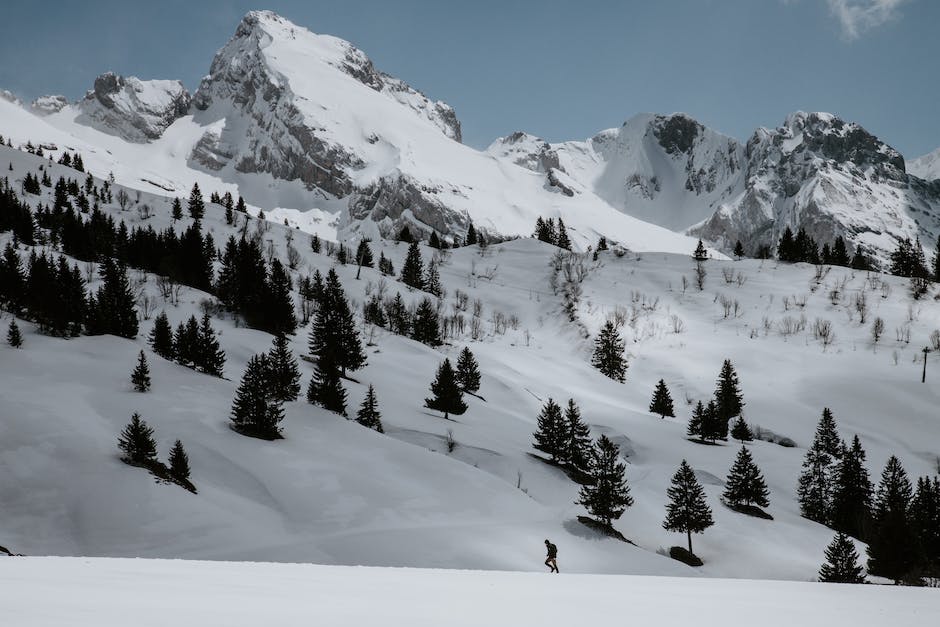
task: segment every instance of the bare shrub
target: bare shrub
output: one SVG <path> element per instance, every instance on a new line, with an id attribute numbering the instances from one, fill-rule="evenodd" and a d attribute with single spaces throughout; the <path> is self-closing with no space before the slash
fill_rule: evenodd
<path id="1" fill-rule="evenodd" d="M 702 262 L 697 262 L 694 271 L 695 283 L 700 292 L 704 290 L 705 282 L 707 276 L 707 272 L 705 268 L 705 264 Z"/>
<path id="2" fill-rule="evenodd" d="M 832 327 L 832 324 L 829 320 L 818 318 L 814 321 L 813 333 L 815 338 L 821 342 L 825 349 L 835 341 L 835 334 Z"/>
<path id="3" fill-rule="evenodd" d="M 670 317 L 670 323 L 673 334 L 679 334 L 683 332 L 685 328 L 685 325 L 682 319 L 676 314 L 672 314 Z M 936 333 L 940 334 L 940 332 Z"/>
<path id="4" fill-rule="evenodd" d="M 868 310 L 867 299 L 865 292 L 859 291 L 854 295 L 853 302 L 854 309 L 857 311 L 860 317 L 860 323 L 865 324 L 867 317 Z"/>
<path id="5" fill-rule="evenodd" d="M 876 317 L 873 322 L 871 330 L 872 339 L 875 344 L 879 341 L 885 330 L 885 324 L 884 320 L 880 317 Z"/>
<path id="6" fill-rule="evenodd" d="M 940 351 L 940 330 L 935 329 L 931 332 L 929 336 L 932 350 L 936 351 Z"/>

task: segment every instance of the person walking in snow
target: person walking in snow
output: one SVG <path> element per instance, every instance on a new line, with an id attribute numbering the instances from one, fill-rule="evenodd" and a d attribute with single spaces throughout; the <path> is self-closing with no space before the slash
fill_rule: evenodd
<path id="1" fill-rule="evenodd" d="M 559 572 L 556 561 L 557 555 L 557 547 L 546 538 L 545 543 L 547 551 L 547 557 L 544 564 L 550 568 L 550 572 L 558 573 Z"/>

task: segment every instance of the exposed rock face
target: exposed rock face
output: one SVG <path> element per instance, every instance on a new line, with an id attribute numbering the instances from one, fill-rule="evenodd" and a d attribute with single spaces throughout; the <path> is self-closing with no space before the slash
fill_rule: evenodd
<path id="1" fill-rule="evenodd" d="M 739 239 L 750 252 L 763 245 L 774 248 L 785 227 L 802 228 L 819 242 L 830 242 L 839 235 L 884 261 L 901 237 L 935 239 L 940 227 L 940 185 L 931 184 L 908 174 L 901 154 L 856 124 L 848 123 L 830 114 L 798 112 L 789 116 L 781 127 L 773 130 L 759 129 L 746 145 L 747 162 L 743 193 L 690 231 L 729 250 Z"/>
<path id="2" fill-rule="evenodd" d="M 497 139 L 487 148 L 487 152 L 499 158 L 507 159 L 520 166 L 533 171 L 548 174 L 553 168 L 562 170 L 557 153 L 548 142 L 524 132 L 518 131 L 508 136 Z"/>
<path id="3" fill-rule="evenodd" d="M 94 86 L 78 104 L 82 112 L 77 121 L 108 133 L 117 135 L 131 142 L 143 143 L 159 138 L 165 129 L 180 117 L 187 114 L 192 98 L 180 81 L 162 80 L 143 81 L 135 77 L 123 77 L 109 72 L 96 78 Z"/>
<path id="4" fill-rule="evenodd" d="M 912 175 L 929 181 L 940 179 L 940 148 L 930 153 L 921 157 L 912 160 L 906 163 L 907 172 Z"/>
<path id="5" fill-rule="evenodd" d="M 42 116 L 49 115 L 59 112 L 69 104 L 68 100 L 63 95 L 46 95 L 35 99 L 30 105 L 30 109 L 35 113 Z"/>

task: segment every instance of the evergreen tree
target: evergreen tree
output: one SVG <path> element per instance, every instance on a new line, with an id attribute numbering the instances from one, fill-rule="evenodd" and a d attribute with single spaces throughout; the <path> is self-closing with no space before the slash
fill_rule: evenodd
<path id="1" fill-rule="evenodd" d="M 234 429 L 244 435 L 266 439 L 276 439 L 280 437 L 280 423 L 284 416 L 281 403 L 270 394 L 267 388 L 267 377 L 268 367 L 266 354 L 253 355 L 248 362 L 246 370 L 236 391 L 231 412 L 231 419 Z"/>
<path id="2" fill-rule="evenodd" d="M 865 583 L 865 579 L 862 568 L 858 563 L 859 558 L 853 541 L 846 534 L 839 532 L 825 550 L 826 563 L 819 570 L 819 581 L 833 583 L 848 583 L 852 584 Z"/>
<path id="3" fill-rule="evenodd" d="M 844 266 L 849 266 L 850 260 L 845 242 L 845 241 L 841 235 L 836 237 L 832 250 L 830 260 L 833 265 Z"/>
<path id="4" fill-rule="evenodd" d="M 724 440 L 727 436 L 730 419 L 740 415 L 744 404 L 739 386 L 738 377 L 730 361 L 726 359 L 724 362 L 716 384 L 715 401 L 718 423 L 718 437 Z"/>
<path id="5" fill-rule="evenodd" d="M 264 302 L 266 311 L 264 324 L 260 327 L 274 334 L 293 334 L 297 325 L 293 300 L 291 294 L 291 280 L 279 259 L 275 258 L 270 265 L 269 279 L 267 283 L 267 297 Z"/>
<path id="6" fill-rule="evenodd" d="M 563 423 L 567 430 L 564 438 L 565 450 L 563 456 L 567 464 L 583 471 L 589 471 L 591 467 L 592 444 L 589 427 L 581 419 L 580 410 L 573 399 L 569 399 L 565 412 Z"/>
<path id="7" fill-rule="evenodd" d="M 741 443 L 753 441 L 754 435 L 746 421 L 740 415 L 732 425 L 730 434 L 732 438 L 741 442 Z"/>
<path id="8" fill-rule="evenodd" d="M 844 445 L 838 435 L 836 423 L 830 408 L 824 408 L 814 436 L 811 446 L 828 454 L 831 458 L 836 459 L 841 458 Z"/>
<path id="9" fill-rule="evenodd" d="M 437 231 L 432 231 L 428 241 L 428 245 L 433 248 L 437 249 L 441 249 L 441 241 L 436 232 Z"/>
<path id="10" fill-rule="evenodd" d="M 194 316 L 191 316 L 187 322 L 179 324 L 174 335 L 173 350 L 176 362 L 184 366 L 191 368 L 198 368 L 202 362 L 200 354 L 200 340 L 199 325 Z"/>
<path id="11" fill-rule="evenodd" d="M 534 448 L 550 455 L 552 461 L 561 461 L 565 460 L 568 429 L 563 421 L 561 407 L 550 397 L 543 406 L 537 419 L 537 430 L 534 434 Z"/>
<path id="12" fill-rule="evenodd" d="M 336 252 L 336 260 L 339 265 L 345 265 L 348 261 L 348 253 L 346 248 L 344 244 L 340 243 Z"/>
<path id="13" fill-rule="evenodd" d="M 938 235 L 936 246 L 932 262 L 932 280 L 936 282 L 940 282 L 940 235 Z"/>
<path id="14" fill-rule="evenodd" d="M 899 583 L 909 575 L 915 563 L 914 538 L 909 521 L 909 510 L 912 498 L 912 487 L 905 471 L 896 457 L 891 455 L 886 465 L 876 493 L 873 511 L 873 532 L 868 547 L 868 569 L 869 573 L 886 577 Z"/>
<path id="15" fill-rule="evenodd" d="M 475 392 L 479 390 L 481 377 L 478 365 L 473 354 L 468 347 L 464 347 L 459 354 L 456 365 L 457 371 L 456 373 L 457 381 L 462 390 L 466 392 Z"/>
<path id="16" fill-rule="evenodd" d="M 701 239 L 699 239 L 696 247 L 693 253 L 693 259 L 697 261 L 704 261 L 708 259 L 708 254 L 706 249 Z"/>
<path id="17" fill-rule="evenodd" d="M 267 364 L 268 368 L 267 377 L 269 394 L 280 402 L 296 401 L 299 396 L 301 375 L 297 361 L 290 350 L 285 336 L 283 334 L 275 336 L 272 347 L 268 354 Z"/>
<path id="18" fill-rule="evenodd" d="M 787 225 L 778 243 L 777 251 L 778 259 L 785 262 L 794 262 L 796 259 L 794 236 L 790 227 Z"/>
<path id="19" fill-rule="evenodd" d="M 754 505 L 761 507 L 766 507 L 770 504 L 768 498 L 769 492 L 761 472 L 755 463 L 747 447 L 742 446 L 728 475 L 723 497 L 731 506 Z"/>
<path id="20" fill-rule="evenodd" d="M 605 435 L 601 435 L 591 452 L 590 472 L 593 479 L 592 483 L 581 487 L 577 503 L 583 505 L 592 516 L 600 520 L 605 526 L 610 527 L 613 520 L 619 519 L 627 507 L 634 504 L 625 477 L 625 466 L 620 460 L 620 449 Z"/>
<path id="21" fill-rule="evenodd" d="M 338 367 L 340 376 L 345 376 L 347 369 L 354 371 L 364 366 L 366 362 L 366 357 L 363 351 L 354 318 L 335 270 L 331 268 L 328 273 L 322 296 L 310 334 L 309 345 L 310 353 L 320 359 L 327 359 Z"/>
<path id="22" fill-rule="evenodd" d="M 443 342 L 440 333 L 440 328 L 438 315 L 433 303 L 428 298 L 424 298 L 419 304 L 416 310 L 411 327 L 412 329 L 411 338 L 415 340 L 426 344 L 430 346 L 440 346 Z"/>
<path id="23" fill-rule="evenodd" d="M 663 379 L 660 379 L 654 391 L 654 394 L 650 404 L 649 411 L 655 414 L 659 414 L 663 420 L 666 416 L 675 417 L 672 397 Z"/>
<path id="24" fill-rule="evenodd" d="M 427 408 L 443 412 L 445 420 L 449 418 L 449 414 L 461 415 L 466 411 L 467 407 L 463 400 L 463 393 L 457 382 L 456 376 L 449 359 L 445 358 L 444 362 L 439 367 L 435 379 L 429 387 L 434 397 L 425 399 L 425 404 Z"/>
<path id="25" fill-rule="evenodd" d="M 138 321 L 135 301 L 126 272 L 126 266 L 117 264 L 111 257 L 104 257 L 100 267 L 100 274 L 105 283 L 98 291 L 96 296 L 89 298 L 86 326 L 90 335 L 111 334 L 130 339 L 136 337 L 138 330 Z"/>
<path id="26" fill-rule="evenodd" d="M 11 320 L 8 328 L 7 341 L 10 346 L 14 348 L 18 348 L 22 347 L 23 341 L 19 328 L 15 320 Z"/>
<path id="27" fill-rule="evenodd" d="M 839 459 L 834 467 L 831 480 L 832 486 L 829 516 L 829 521 L 832 527 L 853 537 L 863 540 L 867 539 L 870 527 L 870 513 L 873 488 L 865 463 L 866 456 L 857 435 L 853 439 L 851 446 L 847 447 L 843 444 Z"/>
<path id="28" fill-rule="evenodd" d="M 156 461 L 157 452 L 153 429 L 144 422 L 138 413 L 134 413 L 130 423 L 126 425 L 119 438 L 118 446 L 124 454 L 121 460 L 134 465 L 147 466 Z"/>
<path id="29" fill-rule="evenodd" d="M 173 198 L 173 207 L 170 211 L 170 215 L 174 221 L 183 219 L 183 206 L 179 198 Z"/>
<path id="30" fill-rule="evenodd" d="M 603 375 L 622 383 L 625 379 L 625 374 L 628 366 L 624 357 L 624 344 L 612 321 L 608 320 L 595 340 L 595 347 L 592 359 L 592 365 L 601 371 Z"/>
<path id="31" fill-rule="evenodd" d="M 442 298 L 444 294 L 443 287 L 441 282 L 437 264 L 432 261 L 429 265 L 428 263 L 426 275 L 424 282 L 424 290 L 438 298 Z"/>
<path id="32" fill-rule="evenodd" d="M 365 267 L 372 268 L 374 265 L 374 259 L 372 251 L 369 245 L 369 240 L 364 239 L 359 242 L 356 255 L 357 265 L 361 267 Z"/>
<path id="33" fill-rule="evenodd" d="M 400 335 L 410 335 L 412 323 L 410 314 L 399 292 L 395 297 L 386 301 L 385 308 L 390 330 Z"/>
<path id="34" fill-rule="evenodd" d="M 557 240 L 553 221 L 550 220 L 546 221 L 540 215 L 536 221 L 534 236 L 539 240 L 551 244 L 555 244 Z"/>
<path id="35" fill-rule="evenodd" d="M 318 235 L 314 233 L 311 238 L 311 249 L 313 253 L 319 254 L 321 253 L 322 245 L 321 241 Z"/>
<path id="36" fill-rule="evenodd" d="M 178 482 L 188 482 L 190 475 L 190 469 L 188 456 L 180 440 L 176 440 L 171 450 L 169 457 L 169 474 L 171 478 Z"/>
<path id="37" fill-rule="evenodd" d="M 211 325 L 209 315 L 204 313 L 196 338 L 195 351 L 195 364 L 203 373 L 222 378 L 225 360 L 225 353 L 221 348 L 214 330 Z"/>
<path id="38" fill-rule="evenodd" d="M 411 244 L 412 243 L 416 243 L 415 239 L 412 235 L 409 227 L 405 224 L 399 232 L 397 237 L 397 241 Z"/>
<path id="39" fill-rule="evenodd" d="M 802 465 L 802 469 L 798 483 L 797 493 L 801 516 L 822 524 L 828 524 L 830 517 L 831 500 L 832 458 L 824 451 L 810 447 L 807 452 Z"/>
<path id="40" fill-rule="evenodd" d="M 391 276 L 395 274 L 394 267 L 392 261 L 384 256 L 384 252 L 380 252 L 380 256 L 378 264 L 378 269 L 382 274 L 387 276 Z"/>
<path id="41" fill-rule="evenodd" d="M 198 183 L 194 183 L 188 202 L 188 209 L 190 216 L 193 220 L 200 220 L 203 218 L 205 211 L 205 207 L 202 195 L 198 185 Z"/>
<path id="42" fill-rule="evenodd" d="M 925 573 L 934 576 L 940 575 L 940 479 L 934 477 L 932 481 L 927 476 L 918 478 L 915 494 L 911 502 L 910 513 L 910 523 L 920 557 L 920 565 Z"/>
<path id="43" fill-rule="evenodd" d="M 163 311 L 156 316 L 153 327 L 149 335 L 149 344 L 152 350 L 158 355 L 168 360 L 174 360 L 175 356 L 173 336 L 173 332 L 168 320 L 166 313 Z"/>
<path id="44" fill-rule="evenodd" d="M 327 410 L 346 416 L 346 392 L 341 383 L 341 371 L 332 354 L 326 353 L 317 360 L 313 375 L 307 389 L 307 402 L 321 406 Z"/>
<path id="45" fill-rule="evenodd" d="M 384 433 L 383 427 L 381 421 L 381 415 L 378 408 L 378 404 L 373 386 L 370 383 L 366 396 L 361 405 L 357 413 L 356 421 L 363 426 L 373 429 L 380 433 Z"/>
<path id="46" fill-rule="evenodd" d="M 145 392 L 149 391 L 151 384 L 149 373 L 149 367 L 144 352 L 140 350 L 137 364 L 133 371 L 131 380 L 136 392 Z"/>
<path id="47" fill-rule="evenodd" d="M 477 244 L 477 234 L 474 226 L 472 221 L 469 221 L 468 227 L 465 240 L 465 244 L 468 246 Z"/>
<path id="48" fill-rule="evenodd" d="M 419 246 L 417 242 L 411 242 L 401 271 L 400 280 L 407 285 L 415 289 L 424 290 L 424 268 Z"/>
<path id="49" fill-rule="evenodd" d="M 733 251 L 734 256 L 738 258 L 744 258 L 745 254 L 743 246 L 740 240 L 737 240 L 735 245 Z"/>
<path id="50" fill-rule="evenodd" d="M 683 532 L 687 534 L 689 555 L 694 555 L 692 548 L 691 533 L 701 533 L 714 524 L 711 510 L 705 500 L 705 494 L 703 488 L 696 478 L 693 470 L 684 459 L 671 481 L 671 487 L 666 491 L 670 502 L 667 505 L 667 515 L 663 523 L 664 530 L 678 532 Z"/>
<path id="51" fill-rule="evenodd" d="M 368 324 L 373 324 L 380 327 L 386 327 L 389 323 L 381 300 L 378 294 L 372 294 L 369 300 L 364 303 L 363 308 L 363 319 Z"/>
<path id="52" fill-rule="evenodd" d="M 702 402 L 698 401 L 696 406 L 693 410 L 687 429 L 687 436 L 697 438 L 704 443 L 705 439 L 705 409 Z"/>
<path id="53" fill-rule="evenodd" d="M 563 220 L 559 217 L 558 222 L 558 227 L 556 245 L 561 248 L 567 250 L 571 250 L 571 243 L 566 230 Z"/>

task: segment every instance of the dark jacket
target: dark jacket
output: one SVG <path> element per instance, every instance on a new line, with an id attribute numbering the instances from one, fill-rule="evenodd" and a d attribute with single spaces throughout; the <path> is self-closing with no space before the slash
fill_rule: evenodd
<path id="1" fill-rule="evenodd" d="M 553 559 L 557 557 L 557 546 L 552 543 L 547 543 L 547 558 Z"/>

